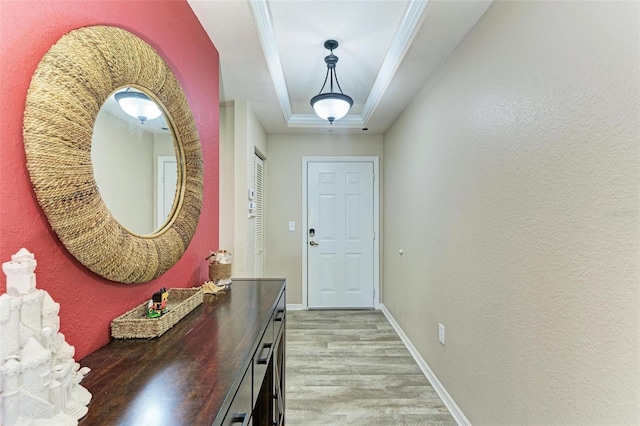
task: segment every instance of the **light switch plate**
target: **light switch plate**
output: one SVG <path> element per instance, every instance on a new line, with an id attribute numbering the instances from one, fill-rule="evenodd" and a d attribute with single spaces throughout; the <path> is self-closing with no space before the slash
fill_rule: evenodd
<path id="1" fill-rule="evenodd" d="M 295 231 L 295 221 L 289 221 L 288 226 L 288 230 L 291 231 Z"/>
<path id="2" fill-rule="evenodd" d="M 445 343 L 445 328 L 443 324 L 439 323 L 439 340 L 440 342 L 444 347 Z"/>

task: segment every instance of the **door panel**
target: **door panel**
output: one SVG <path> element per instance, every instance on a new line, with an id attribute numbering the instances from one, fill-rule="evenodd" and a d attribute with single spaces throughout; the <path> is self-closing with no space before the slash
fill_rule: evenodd
<path id="1" fill-rule="evenodd" d="M 374 286 L 373 271 L 374 265 L 373 162 L 348 162 L 316 163 L 308 163 L 307 187 L 308 239 L 307 262 L 308 304 L 309 308 L 371 308 L 374 304 Z M 314 229 L 314 236 L 309 232 Z"/>
<path id="2" fill-rule="evenodd" d="M 320 253 L 319 257 L 320 265 L 321 263 L 319 282 L 319 291 L 324 294 L 335 293 L 338 291 L 336 285 L 337 281 L 336 266 L 336 255 L 333 253 Z"/>

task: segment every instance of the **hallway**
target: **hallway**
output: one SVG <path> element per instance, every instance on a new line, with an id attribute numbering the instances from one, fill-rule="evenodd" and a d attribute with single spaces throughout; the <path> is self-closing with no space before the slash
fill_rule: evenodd
<path id="1" fill-rule="evenodd" d="M 454 420 L 404 345 L 383 314 L 378 311 L 291 311 L 287 313 L 286 420 L 290 426 L 337 425 L 393 426 L 398 425 L 456 425 Z"/>

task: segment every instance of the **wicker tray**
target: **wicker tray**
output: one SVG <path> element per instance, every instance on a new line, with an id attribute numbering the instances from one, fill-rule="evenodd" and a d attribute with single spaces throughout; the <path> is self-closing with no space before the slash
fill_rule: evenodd
<path id="1" fill-rule="evenodd" d="M 111 336 L 115 339 L 142 338 L 153 338 L 161 335 L 175 325 L 179 321 L 199 305 L 203 302 L 203 293 L 201 288 L 175 288 L 169 290 L 169 294 L 167 302 L 168 312 L 157 318 L 146 318 L 148 302 L 144 303 L 116 318 L 111 323 Z"/>

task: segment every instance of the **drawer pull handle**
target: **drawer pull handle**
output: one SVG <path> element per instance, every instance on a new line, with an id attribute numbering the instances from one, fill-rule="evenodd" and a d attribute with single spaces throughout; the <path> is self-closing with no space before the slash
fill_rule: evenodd
<path id="1" fill-rule="evenodd" d="M 284 317 L 285 310 L 283 309 L 279 309 L 281 310 L 278 310 L 274 319 L 276 321 L 282 321 Z"/>
<path id="2" fill-rule="evenodd" d="M 234 413 L 231 420 L 231 424 L 234 424 L 241 423 L 242 426 L 247 426 L 249 423 L 250 416 L 246 413 L 238 414 Z"/>
<path id="3" fill-rule="evenodd" d="M 258 364 L 267 364 L 268 361 L 271 355 L 271 348 L 273 347 L 273 343 L 270 342 L 268 343 L 263 344 L 262 348 L 260 351 L 259 355 L 260 355 L 266 350 L 264 349 L 269 349 L 269 350 L 266 357 L 259 357 L 257 361 Z"/>

